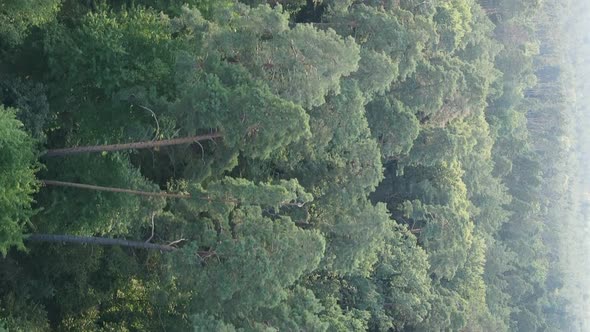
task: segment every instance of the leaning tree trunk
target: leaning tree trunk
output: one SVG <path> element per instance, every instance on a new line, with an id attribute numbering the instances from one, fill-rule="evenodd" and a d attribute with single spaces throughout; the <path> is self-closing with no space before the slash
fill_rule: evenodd
<path id="1" fill-rule="evenodd" d="M 178 194 L 162 192 L 150 192 L 128 189 L 111 187 L 107 187 L 92 185 L 76 183 L 59 181 L 49 180 L 40 180 L 41 183 L 46 186 L 54 186 L 71 187 L 91 190 L 124 193 L 145 196 L 150 196 L 170 198 L 191 198 L 192 196 L 188 194 Z"/>
<path id="2" fill-rule="evenodd" d="M 122 188 L 108 187 L 85 184 L 50 180 L 39 180 L 39 182 L 45 186 L 53 186 L 70 187 L 90 190 L 111 192 L 132 194 L 136 195 L 158 197 L 171 198 L 190 199 L 205 200 L 211 202 L 221 202 L 223 203 L 238 204 L 242 202 L 238 199 L 229 197 L 227 198 L 217 198 L 208 196 L 196 196 L 189 194 L 179 194 L 163 192 L 156 192 L 142 191 Z M 280 206 L 294 206 L 299 208 L 303 207 L 305 203 L 291 202 L 282 202 Z"/>
<path id="3" fill-rule="evenodd" d="M 99 186 L 77 183 L 49 180 L 39 180 L 44 186 L 54 186 L 69 187 L 92 190 L 120 193 L 124 193 L 143 196 L 171 198 L 190 199 L 206 200 L 210 202 L 218 202 L 238 204 L 240 201 L 233 198 L 214 198 L 207 196 L 200 197 L 187 194 L 179 194 L 163 192 L 151 192 L 128 189 L 120 188 Z M 288 203 L 284 205 L 299 205 L 295 203 Z"/>
<path id="4" fill-rule="evenodd" d="M 116 239 L 96 237 L 88 237 L 68 235 L 38 234 L 32 234 L 26 237 L 25 241 L 44 242 L 69 243 L 84 244 L 109 245 L 120 246 L 143 249 L 156 250 L 169 252 L 177 250 L 177 248 L 167 245 L 162 245 L 137 241 L 132 241 L 120 239 Z"/>
<path id="5" fill-rule="evenodd" d="M 104 145 L 86 146 L 47 150 L 44 155 L 44 156 L 48 157 L 63 156 L 67 155 L 94 152 L 115 151 L 134 149 L 143 149 L 167 146 L 185 144 L 217 138 L 224 136 L 219 131 L 211 134 L 202 135 L 157 141 L 149 141 L 120 144 Z"/>

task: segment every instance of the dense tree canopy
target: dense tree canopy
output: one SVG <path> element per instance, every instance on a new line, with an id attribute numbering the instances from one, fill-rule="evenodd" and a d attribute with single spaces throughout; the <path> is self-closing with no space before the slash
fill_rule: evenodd
<path id="1" fill-rule="evenodd" d="M 587 225 L 590 214 L 587 117 L 589 35 L 583 23 L 590 13 L 590 6 L 572 1 L 464 0 L 413 1 L 409 0 L 74 0 L 28 1 L 0 0 L 0 323 L 1 331 L 586 331 L 590 327 Z"/>

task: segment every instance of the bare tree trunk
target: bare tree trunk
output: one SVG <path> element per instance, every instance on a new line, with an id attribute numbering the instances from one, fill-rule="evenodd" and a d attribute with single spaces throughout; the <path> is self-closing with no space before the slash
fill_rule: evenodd
<path id="1" fill-rule="evenodd" d="M 414 234 L 420 234 L 422 232 L 422 228 L 417 228 L 415 229 L 411 229 L 410 232 Z"/>
<path id="2" fill-rule="evenodd" d="M 150 196 L 172 198 L 191 198 L 192 196 L 188 194 L 177 194 L 162 192 L 150 192 L 127 189 L 111 187 L 107 187 L 84 184 L 68 182 L 57 181 L 51 180 L 39 180 L 43 185 L 50 186 L 58 186 L 71 187 L 91 190 L 124 193 L 145 196 Z"/>
<path id="3" fill-rule="evenodd" d="M 178 194 L 162 192 L 151 192 L 120 188 L 91 185 L 78 183 L 66 182 L 51 180 L 39 180 L 44 186 L 55 186 L 70 187 L 90 190 L 111 192 L 131 194 L 143 196 L 162 197 L 169 198 L 192 199 L 205 200 L 211 202 L 219 202 L 235 204 L 241 203 L 241 201 L 235 198 L 227 197 L 229 198 L 217 198 L 206 196 L 195 196 L 188 194 Z M 294 206 L 300 208 L 302 208 L 306 203 L 293 202 L 282 202 L 280 206 Z"/>
<path id="4" fill-rule="evenodd" d="M 43 156 L 51 157 L 93 152 L 114 151 L 133 149 L 142 149 L 167 146 L 185 144 L 218 138 L 223 136 L 219 131 L 211 134 L 202 135 L 157 141 L 149 141 L 139 142 L 120 144 L 104 145 L 86 146 L 47 150 Z"/>
<path id="5" fill-rule="evenodd" d="M 167 245 L 162 245 L 137 241 L 131 241 L 120 239 L 116 239 L 96 237 L 88 237 L 68 235 L 38 234 L 32 234 L 25 238 L 26 241 L 44 242 L 67 243 L 87 244 L 106 245 L 122 246 L 142 249 L 157 250 L 168 252 L 177 250 L 177 248 Z"/>

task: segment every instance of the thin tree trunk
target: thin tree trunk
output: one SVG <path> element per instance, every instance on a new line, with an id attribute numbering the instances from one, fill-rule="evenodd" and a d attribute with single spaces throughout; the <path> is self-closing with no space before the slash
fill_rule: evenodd
<path id="1" fill-rule="evenodd" d="M 224 136 L 219 131 L 211 134 L 202 135 L 157 141 L 148 141 L 120 144 L 104 145 L 86 146 L 47 150 L 44 155 L 48 157 L 63 156 L 74 154 L 109 151 L 116 151 L 132 149 L 142 149 L 167 146 L 185 144 L 217 138 Z"/>
<path id="2" fill-rule="evenodd" d="M 150 192 L 127 189 L 111 187 L 107 187 L 84 184 L 67 182 L 58 181 L 50 180 L 39 180 L 43 185 L 50 186 L 58 186 L 71 187 L 91 190 L 124 193 L 145 196 L 150 196 L 172 198 L 191 198 L 192 196 L 188 194 L 177 194 L 162 192 Z"/>
<path id="3" fill-rule="evenodd" d="M 178 194 L 162 192 L 148 192 L 122 188 L 108 187 L 84 184 L 51 180 L 39 180 L 44 186 L 55 186 L 70 187 L 90 190 L 123 193 L 145 196 L 187 199 L 194 199 L 205 200 L 211 202 L 221 202 L 226 203 L 239 204 L 240 200 L 233 198 L 214 198 L 207 196 L 203 196 L 199 197 L 188 194 Z M 295 206 L 301 208 L 305 205 L 305 203 L 291 202 L 283 202 L 280 206 Z"/>
<path id="4" fill-rule="evenodd" d="M 422 228 L 417 228 L 415 229 L 411 229 L 410 232 L 414 234 L 420 234 L 422 230 Z"/>
<path id="5" fill-rule="evenodd" d="M 26 241 L 43 242 L 68 243 L 105 245 L 109 245 L 129 247 L 142 249 L 157 250 L 169 252 L 177 250 L 177 248 L 167 245 L 162 245 L 137 241 L 132 241 L 120 239 L 116 239 L 96 237 L 88 237 L 68 235 L 38 234 L 32 234 L 25 238 Z"/>

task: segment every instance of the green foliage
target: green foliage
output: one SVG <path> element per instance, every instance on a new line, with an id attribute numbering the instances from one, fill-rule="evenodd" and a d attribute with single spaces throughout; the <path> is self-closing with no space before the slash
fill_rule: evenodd
<path id="1" fill-rule="evenodd" d="M 292 290 L 289 291 L 288 296 L 281 304 L 271 309 L 263 309 L 253 317 L 259 322 L 250 327 L 254 329 L 271 328 L 278 331 L 293 330 L 327 331 L 330 327 L 330 323 L 326 321 L 326 317 L 321 317 L 321 313 L 324 311 L 324 307 L 311 290 L 296 285 Z"/>
<path id="2" fill-rule="evenodd" d="M 127 234 L 150 222 L 151 215 L 161 210 L 165 203 L 164 199 L 157 197 L 147 199 L 136 196 L 110 192 L 82 191 L 73 188 L 51 187 L 41 191 L 37 198 L 38 205 L 45 207 L 32 221 L 35 227 L 49 233 L 60 231 L 80 235 L 105 234 Z M 110 187 L 127 188 L 148 191 L 157 191 L 157 186 L 142 177 L 138 170 L 131 167 L 127 157 L 113 153 L 113 155 L 96 156 L 84 155 L 60 160 L 54 159 L 47 162 L 48 170 L 43 172 L 43 177 L 69 182 L 86 183 Z M 66 206 L 78 206 L 69 210 Z"/>
<path id="3" fill-rule="evenodd" d="M 23 42 L 32 27 L 39 27 L 52 21 L 55 17 L 59 9 L 62 0 L 35 1 L 33 0 L 5 0 L 0 5 L 0 44 L 4 44 L 10 46 L 15 46 Z"/>
<path id="4" fill-rule="evenodd" d="M 193 316 L 192 321 L 194 327 L 192 331 L 196 332 L 216 331 L 223 332 L 235 332 L 236 330 L 231 324 L 227 324 L 214 318 L 215 317 L 208 316 L 204 314 L 198 314 Z"/>
<path id="5" fill-rule="evenodd" d="M 370 272 L 372 266 L 378 261 L 378 253 L 384 245 L 384 240 L 387 236 L 391 221 L 384 204 L 373 205 L 365 201 L 361 201 L 337 212 L 333 210 L 334 215 L 321 221 L 328 223 L 324 225 L 320 224 L 320 228 L 326 233 L 328 248 L 324 258 L 324 264 L 334 271 L 341 273 L 351 273 L 366 274 Z"/>
<path id="6" fill-rule="evenodd" d="M 323 104 L 325 95 L 331 92 L 339 92 L 339 82 L 341 77 L 348 75 L 356 70 L 359 57 L 359 48 L 351 38 L 342 38 L 333 31 L 321 31 L 310 25 L 300 24 L 291 29 L 288 25 L 288 15 L 282 12 L 282 7 L 278 6 L 272 9 L 268 6 L 261 6 L 254 8 L 240 7 L 227 22 L 213 23 L 204 23 L 198 13 L 186 11 L 179 22 L 195 32 L 205 28 L 207 32 L 201 42 L 205 45 L 207 53 L 216 54 L 244 66 L 256 77 L 269 82 L 273 92 L 287 100 L 297 103 L 306 108 Z"/>
<path id="7" fill-rule="evenodd" d="M 113 6 L 117 6 L 123 2 L 122 7 L 133 5 L 146 7 L 148 8 L 152 8 L 157 12 L 163 11 L 164 12 L 171 16 L 177 16 L 182 13 L 183 7 L 188 6 L 197 9 L 208 19 L 215 18 L 215 15 L 220 11 L 228 9 L 235 5 L 235 1 L 231 0 L 144 0 L 140 1 L 132 0 L 127 0 L 123 1 L 117 0 L 108 0 Z"/>
<path id="8" fill-rule="evenodd" d="M 299 229 L 286 217 L 273 220 L 262 216 L 262 209 L 254 207 L 246 207 L 232 211 L 230 218 L 231 229 L 223 228 L 219 235 L 209 231 L 200 236 L 200 241 L 183 249 L 175 258 L 173 271 L 177 274 L 182 287 L 189 287 L 193 292 L 192 305 L 195 310 L 214 313 L 237 326 L 244 324 L 240 318 L 259 308 L 272 308 L 288 297 L 287 288 L 295 283 L 303 274 L 317 268 L 326 244 L 318 232 Z M 206 248 L 206 253 L 198 253 Z M 224 224 L 219 220 L 220 225 Z"/>
<path id="9" fill-rule="evenodd" d="M 387 11 L 361 4 L 353 6 L 349 11 L 335 12 L 328 16 L 330 26 L 343 36 L 353 36 L 359 45 L 368 50 L 383 54 L 389 57 L 391 62 L 396 68 L 389 75 L 397 79 L 403 80 L 415 70 L 416 64 L 421 56 L 421 52 L 432 35 L 432 27 L 422 16 L 414 16 L 409 12 L 399 9 Z M 375 54 L 369 52 L 365 54 Z"/>
<path id="10" fill-rule="evenodd" d="M 39 141 L 43 141 L 46 136 L 44 132 L 49 114 L 49 107 L 46 95 L 46 89 L 42 84 L 34 82 L 30 80 L 25 80 L 18 78 L 0 77 L 0 102 L 6 106 L 16 109 L 16 113 L 17 119 L 23 123 L 23 129 L 27 131 L 33 138 Z"/>
<path id="11" fill-rule="evenodd" d="M 193 195 L 197 200 L 212 201 L 216 200 L 235 205 L 256 205 L 273 207 L 274 209 L 278 209 L 282 206 L 288 205 L 301 206 L 312 201 L 314 196 L 305 192 L 303 187 L 300 186 L 296 179 L 288 180 L 280 180 L 276 184 L 266 183 L 255 184 L 247 180 L 227 177 L 223 179 L 209 184 L 206 191 L 195 187 L 193 191 Z"/>
<path id="12" fill-rule="evenodd" d="M 440 36 L 440 46 L 450 51 L 453 51 L 461 45 L 465 35 L 471 32 L 472 9 L 470 8 L 474 5 L 473 1 L 465 0 L 453 0 L 455 1 L 443 2 L 437 7 L 437 11 L 434 16 L 434 20 L 437 24 L 438 32 Z"/>
<path id="13" fill-rule="evenodd" d="M 365 48 L 361 48 L 361 57 L 359 61 L 359 69 L 350 76 L 358 81 L 358 85 L 362 87 L 364 93 L 367 100 L 371 100 L 374 95 L 380 95 L 386 92 L 391 84 L 397 76 L 398 66 L 390 57 L 383 53 L 381 53 Z"/>
<path id="14" fill-rule="evenodd" d="M 404 104 L 397 100 L 390 100 L 387 98 L 378 98 L 367 105 L 367 119 L 371 128 L 371 132 L 380 144 L 381 151 L 383 159 L 396 159 L 409 153 L 412 147 L 414 142 L 419 135 L 420 125 L 418 120 L 411 110 L 404 106 Z"/>
<path id="15" fill-rule="evenodd" d="M 413 326 L 425 320 L 430 309 L 431 298 L 430 281 L 428 274 L 428 264 L 426 252 L 416 245 L 416 238 L 408 232 L 407 228 L 397 226 L 393 227 L 397 232 L 393 233 L 387 238 L 385 250 L 380 253 L 378 262 L 369 278 L 360 278 L 355 276 L 352 281 L 356 286 L 358 293 L 354 295 L 355 306 L 371 311 L 370 330 L 386 331 L 391 329 L 401 330 L 406 326 Z"/>
<path id="16" fill-rule="evenodd" d="M 37 156 L 36 145 L 34 141 L 22 128 L 22 123 L 15 118 L 15 111 L 0 104 L 0 208 L 2 212 L 0 218 L 0 252 L 5 257 L 10 246 L 16 246 L 20 249 L 24 249 L 22 239 L 33 213 L 31 206 L 34 201 L 32 195 L 39 189 L 35 174 L 39 167 L 36 161 Z"/>
<path id="17" fill-rule="evenodd" d="M 7 1 L 0 3 L 0 123 L 0 305 L 0 330 L 46 331 L 430 331 L 587 331 L 586 269 L 588 202 L 587 146 L 586 83 L 587 34 L 581 20 L 569 19 L 570 13 L 590 12 L 589 6 L 571 1 L 461 0 L 437 1 L 384 0 L 266 1 L 157 0 Z M 189 144 L 123 152 L 53 158 L 36 152 L 38 143 L 45 149 L 178 138 L 217 132 L 221 137 Z M 125 248 L 26 242 L 23 233 L 45 233 L 111 237 L 162 244 L 178 248 L 167 253 Z M 38 188 L 38 178 L 170 194 L 168 198 L 50 186 Z"/>
<path id="18" fill-rule="evenodd" d="M 176 122 L 182 125 L 187 133 L 194 134 L 193 128 L 218 128 L 224 135 L 224 144 L 233 149 L 237 149 L 252 158 L 267 158 L 273 151 L 309 135 L 308 116 L 301 107 L 297 105 L 278 97 L 270 92 L 266 86 L 250 81 L 234 88 L 225 86 L 216 75 L 209 75 L 185 88 L 185 92 L 177 104 L 172 106 L 173 110 L 172 116 L 177 118 Z"/>
<path id="19" fill-rule="evenodd" d="M 426 223 L 420 235 L 420 239 L 428 253 L 431 267 L 431 272 L 438 278 L 453 279 L 457 269 L 465 263 L 467 252 L 467 248 L 471 246 L 473 226 L 469 219 L 466 207 L 455 201 L 453 197 L 448 206 L 432 205 L 422 205 L 418 200 L 412 203 L 408 202 L 404 205 L 404 210 L 408 217 L 412 217 L 414 221 Z"/>
<path id="20" fill-rule="evenodd" d="M 70 29 L 62 24 L 55 24 L 48 31 L 45 42 L 45 48 L 51 76 L 58 91 L 65 91 L 74 96 L 85 94 L 94 102 L 103 98 L 109 98 L 122 89 L 139 85 L 148 86 L 162 93 L 167 93 L 173 85 L 173 66 L 179 42 L 173 39 L 169 19 L 152 10 L 135 8 L 117 13 L 106 9 L 86 14 L 81 20 L 80 26 Z M 76 99 L 78 103 L 86 100 Z"/>
<path id="21" fill-rule="evenodd" d="M 49 331 L 49 325 L 47 319 L 47 312 L 37 303 L 33 303 L 28 299 L 23 298 L 14 294 L 7 296 L 6 295 L 0 304 L 2 307 L 0 314 L 0 331 L 5 332 L 21 332 L 32 331 L 34 332 Z"/>

